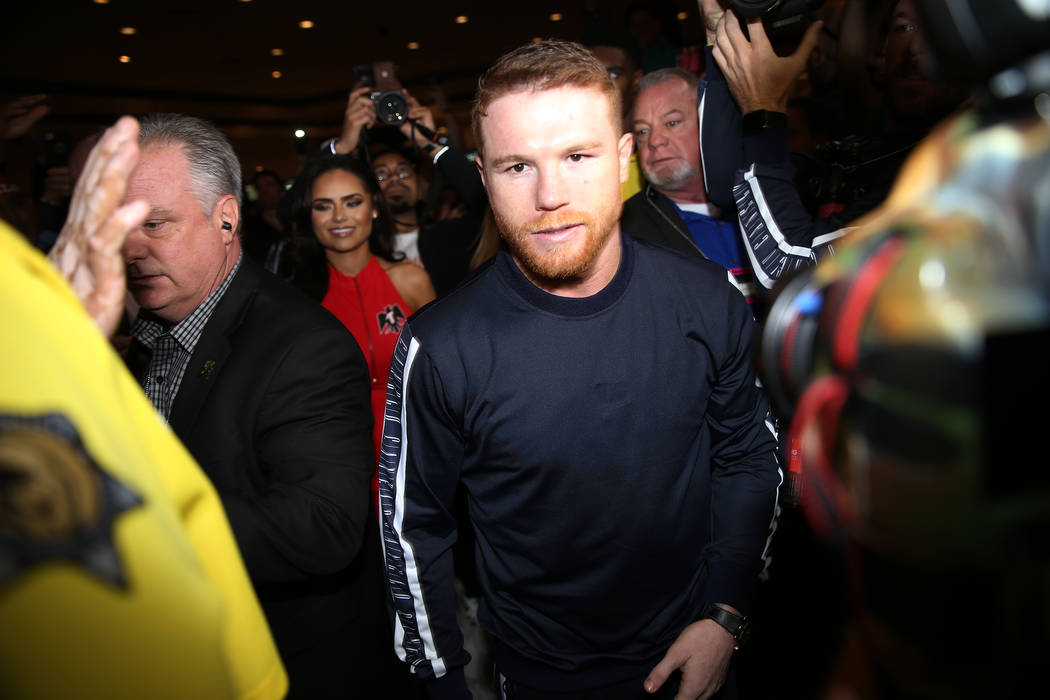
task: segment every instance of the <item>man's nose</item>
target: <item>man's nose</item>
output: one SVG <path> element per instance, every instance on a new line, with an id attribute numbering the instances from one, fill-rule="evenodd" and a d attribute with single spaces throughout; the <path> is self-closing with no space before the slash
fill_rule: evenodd
<path id="1" fill-rule="evenodd" d="M 538 174 L 536 198 L 536 209 L 549 211 L 557 209 L 569 202 L 563 174 L 558 168 L 540 170 Z"/>
<path id="2" fill-rule="evenodd" d="M 144 259 L 148 253 L 148 244 L 146 236 L 143 234 L 140 228 L 136 228 L 129 233 L 125 239 L 122 249 L 122 254 L 125 264 L 130 264 L 138 260 Z"/>
<path id="3" fill-rule="evenodd" d="M 653 149 L 666 145 L 668 139 L 666 134 L 663 129 L 656 127 L 651 130 L 648 135 L 647 144 L 648 148 Z"/>

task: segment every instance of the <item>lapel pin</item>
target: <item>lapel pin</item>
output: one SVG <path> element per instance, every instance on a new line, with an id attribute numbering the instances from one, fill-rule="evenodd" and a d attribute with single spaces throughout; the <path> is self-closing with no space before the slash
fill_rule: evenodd
<path id="1" fill-rule="evenodd" d="M 217 362 L 209 360 L 205 361 L 200 371 L 200 376 L 205 378 L 211 375 Z"/>

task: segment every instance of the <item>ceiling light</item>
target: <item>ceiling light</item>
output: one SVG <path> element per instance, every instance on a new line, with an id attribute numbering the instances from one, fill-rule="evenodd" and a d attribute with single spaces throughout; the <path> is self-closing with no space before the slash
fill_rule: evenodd
<path id="1" fill-rule="evenodd" d="M 95 4 L 99 4 L 101 5 L 108 4 L 109 0 L 93 0 Z"/>
<path id="2" fill-rule="evenodd" d="M 303 20 L 299 22 L 299 27 L 303 29 L 309 29 L 314 27 L 314 22 L 310 20 Z"/>
<path id="3" fill-rule="evenodd" d="M 687 19 L 688 17 L 688 13 L 684 11 L 680 11 L 676 16 L 678 20 L 683 21 Z"/>
<path id="4" fill-rule="evenodd" d="M 123 35 L 130 36 L 136 34 L 136 29 L 133 27 L 127 26 L 129 27 L 122 27 L 119 32 Z"/>
<path id="5" fill-rule="evenodd" d="M 294 132 L 294 136 L 297 138 L 301 139 L 305 137 L 306 133 L 303 129 L 296 129 Z"/>
<path id="6" fill-rule="evenodd" d="M 420 44 L 414 41 L 407 44 L 407 48 L 410 50 L 416 50 L 420 48 Z"/>
<path id="7" fill-rule="evenodd" d="M 126 55 L 123 55 L 118 58 L 119 62 L 124 63 L 129 63 L 131 60 L 130 56 Z"/>
<path id="8" fill-rule="evenodd" d="M 282 76 L 282 72 L 278 70 L 274 70 L 271 74 L 272 78 L 277 79 L 281 78 Z"/>
<path id="9" fill-rule="evenodd" d="M 280 56 L 284 55 L 284 50 L 281 48 L 273 48 L 269 53 L 273 56 Z"/>
<path id="10" fill-rule="evenodd" d="M 455 22 L 458 24 L 464 24 L 468 22 L 469 20 L 468 16 L 464 15 L 460 15 L 455 18 Z"/>
<path id="11" fill-rule="evenodd" d="M 561 21 L 563 17 L 561 13 L 555 13 L 549 14 L 549 20 L 553 22 Z"/>

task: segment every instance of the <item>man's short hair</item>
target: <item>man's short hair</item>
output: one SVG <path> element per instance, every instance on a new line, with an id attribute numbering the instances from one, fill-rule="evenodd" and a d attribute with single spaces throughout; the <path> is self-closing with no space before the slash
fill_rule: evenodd
<path id="1" fill-rule="evenodd" d="M 151 146 L 180 146 L 188 162 L 191 186 L 197 199 L 205 214 L 211 214 L 219 198 L 228 194 L 236 197 L 239 206 L 242 202 L 242 175 L 240 162 L 228 140 L 218 128 L 203 119 L 174 113 L 151 113 L 140 120 L 140 147 L 144 149 Z"/>
<path id="2" fill-rule="evenodd" d="M 618 90 L 605 68 L 584 46 L 575 42 L 551 39 L 524 45 L 504 55 L 480 77 L 472 111 L 472 125 L 479 152 L 484 152 L 481 134 L 481 122 L 491 102 L 510 93 L 524 91 L 538 92 L 568 86 L 597 89 L 605 94 L 610 103 L 613 118 L 618 119 L 621 112 L 621 98 Z"/>
<path id="3" fill-rule="evenodd" d="M 696 93 L 699 79 L 696 75 L 680 67 L 667 67 L 652 71 L 643 75 L 639 83 L 637 94 L 641 94 L 644 90 L 677 78 L 685 81 L 691 91 Z"/>

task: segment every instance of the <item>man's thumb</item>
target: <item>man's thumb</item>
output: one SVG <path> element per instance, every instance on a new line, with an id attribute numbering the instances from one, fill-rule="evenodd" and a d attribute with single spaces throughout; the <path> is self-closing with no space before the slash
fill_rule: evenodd
<path id="1" fill-rule="evenodd" d="M 672 658 L 670 650 L 657 665 L 652 670 L 644 682 L 644 688 L 647 693 L 655 693 L 661 688 L 671 673 L 679 667 L 680 663 Z"/>
<path id="2" fill-rule="evenodd" d="M 823 21 L 818 20 L 812 24 L 807 30 L 799 46 L 794 53 L 792 57 L 800 62 L 804 64 L 816 46 L 818 41 L 820 32 L 824 25 Z"/>

